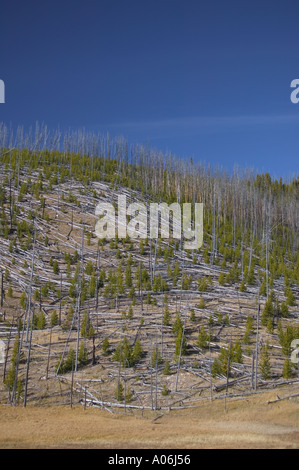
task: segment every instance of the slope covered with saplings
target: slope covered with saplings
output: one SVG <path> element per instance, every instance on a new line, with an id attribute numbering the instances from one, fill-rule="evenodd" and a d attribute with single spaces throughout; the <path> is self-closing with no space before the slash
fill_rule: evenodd
<path id="1" fill-rule="evenodd" d="M 5 344 L 5 361 L 1 366 L 3 379 L 1 403 L 71 403 L 81 401 L 111 408 L 126 407 L 134 409 L 192 406 L 202 399 L 232 395 L 246 395 L 285 383 L 298 384 L 298 366 L 291 361 L 291 341 L 299 337 L 298 295 L 299 289 L 298 218 L 299 178 L 288 181 L 274 180 L 267 174 L 236 170 L 232 174 L 188 161 L 141 146 L 130 146 L 122 139 L 91 135 L 81 132 L 62 135 L 39 127 L 25 135 L 21 128 L 14 136 L 2 125 L 0 131 L 0 196 L 1 338 Z M 112 202 L 116 208 L 118 194 L 125 194 L 128 202 L 202 202 L 204 206 L 204 245 L 198 250 L 185 250 L 179 240 L 116 238 L 112 240 L 99 240 L 94 232 L 96 222 L 95 207 L 101 201 Z"/>

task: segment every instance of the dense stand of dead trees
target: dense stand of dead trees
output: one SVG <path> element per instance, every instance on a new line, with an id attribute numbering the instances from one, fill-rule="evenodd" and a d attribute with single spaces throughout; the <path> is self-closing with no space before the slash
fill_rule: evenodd
<path id="1" fill-rule="evenodd" d="M 271 176 L 267 174 L 260 180 L 256 181 L 257 174 L 252 170 L 247 169 L 243 170 L 235 169 L 231 175 L 218 168 L 214 169 L 192 159 L 182 160 L 170 153 L 164 154 L 147 146 L 131 145 L 123 138 L 112 139 L 109 135 L 92 134 L 82 130 L 63 133 L 59 131 L 50 132 L 46 126 L 37 125 L 26 133 L 21 126 L 14 132 L 2 123 L 0 127 L 0 150 L 3 155 L 19 149 L 15 170 L 19 173 L 21 165 L 21 150 L 26 148 L 31 155 L 40 154 L 41 160 L 47 158 L 45 152 L 59 152 L 60 158 L 59 166 L 63 166 L 67 154 L 81 154 L 82 172 L 88 164 L 92 171 L 94 161 L 100 157 L 108 161 L 115 160 L 115 181 L 127 176 L 141 184 L 146 194 L 158 194 L 163 198 L 173 197 L 176 201 L 203 202 L 213 218 L 213 255 L 216 248 L 217 229 L 220 215 L 225 220 L 229 216 L 233 221 L 233 237 L 235 238 L 237 227 L 241 226 L 245 236 L 249 228 L 253 236 L 257 229 L 265 232 L 265 242 L 269 230 L 282 218 L 291 228 L 294 234 L 298 229 L 298 205 L 295 196 L 298 186 L 297 174 L 293 179 L 294 186 L 287 191 L 276 194 L 275 187 L 270 185 Z M 103 159 L 101 173 L 105 178 L 105 163 Z M 72 158 L 69 162 L 71 175 L 72 173 Z M 281 187 L 283 183 L 279 181 L 277 187 Z"/>

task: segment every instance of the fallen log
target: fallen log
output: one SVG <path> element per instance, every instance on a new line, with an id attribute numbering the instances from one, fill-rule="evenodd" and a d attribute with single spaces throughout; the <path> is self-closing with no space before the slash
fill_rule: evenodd
<path id="1" fill-rule="evenodd" d="M 288 399 L 299 396 L 299 393 L 294 394 L 290 395 L 280 398 L 277 394 L 277 399 L 275 400 L 271 400 L 267 401 L 267 404 L 275 403 L 283 400 Z"/>

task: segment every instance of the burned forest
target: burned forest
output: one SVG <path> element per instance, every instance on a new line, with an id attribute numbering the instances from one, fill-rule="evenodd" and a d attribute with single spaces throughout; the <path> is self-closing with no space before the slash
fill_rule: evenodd
<path id="1" fill-rule="evenodd" d="M 197 406 L 198 402 L 248 397 L 288 385 L 291 395 L 299 395 L 298 345 L 299 341 L 299 266 L 298 240 L 299 176 L 284 181 L 247 169 L 235 168 L 231 174 L 220 168 L 214 168 L 140 145 L 130 145 L 125 139 L 87 133 L 83 131 L 64 133 L 39 126 L 26 132 L 20 127 L 14 132 L 0 124 L 0 336 L 2 348 L 0 403 L 21 406 L 83 405 L 102 408 L 109 411 L 134 413 L 141 410 L 171 410 Z M 95 207 L 101 202 L 111 203 L 117 212 L 117 197 L 124 194 L 128 202 L 180 204 L 187 202 L 203 204 L 203 244 L 199 249 L 187 250 L 180 239 L 118 237 L 112 239 L 98 238 L 95 233 L 96 220 Z"/>

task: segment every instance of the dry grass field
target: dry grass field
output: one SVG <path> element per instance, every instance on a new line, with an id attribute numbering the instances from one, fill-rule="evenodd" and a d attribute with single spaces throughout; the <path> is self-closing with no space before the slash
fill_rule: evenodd
<path id="1" fill-rule="evenodd" d="M 284 400 L 270 404 L 266 402 L 277 399 L 277 391 L 260 393 L 246 400 L 226 400 L 226 410 L 224 400 L 204 401 L 196 408 L 160 413 L 150 414 L 139 416 L 129 414 L 109 413 L 105 410 L 77 405 L 72 408 L 65 406 L 40 407 L 34 406 L 20 407 L 0 406 L 0 448 L 55 449 L 77 448 L 82 449 L 214 449 L 299 449 L 299 398 Z M 288 389 L 279 389 L 280 398 L 288 395 Z"/>

